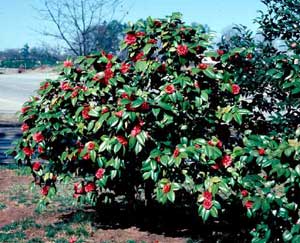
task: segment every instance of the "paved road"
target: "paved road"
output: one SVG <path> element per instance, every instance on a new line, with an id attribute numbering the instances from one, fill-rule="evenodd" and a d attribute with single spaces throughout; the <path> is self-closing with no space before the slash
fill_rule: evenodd
<path id="1" fill-rule="evenodd" d="M 39 83 L 47 78 L 54 78 L 56 74 L 50 73 L 39 73 L 29 72 L 31 73 L 13 74 L 0 74 L 0 113 L 14 113 L 17 111 L 19 111 L 22 105 L 30 96 L 34 94 L 34 91 L 39 88 Z"/>

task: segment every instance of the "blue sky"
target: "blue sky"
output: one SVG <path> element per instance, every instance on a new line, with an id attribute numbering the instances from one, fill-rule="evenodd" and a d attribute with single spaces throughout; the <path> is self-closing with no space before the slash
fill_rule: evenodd
<path id="1" fill-rule="evenodd" d="M 254 30 L 257 28 L 253 23 L 253 19 L 258 15 L 257 10 L 263 9 L 263 4 L 258 0 L 249 0 L 245 1 L 237 0 L 125 0 L 124 8 L 130 10 L 124 21 L 134 21 L 141 18 L 144 18 L 150 15 L 154 17 L 163 17 L 173 12 L 182 12 L 185 22 L 197 22 L 202 24 L 206 24 L 214 30 L 218 32 L 234 23 L 244 24 Z M 32 7 L 39 7 L 41 1 L 37 0 L 1 0 L 0 9 L 0 27 L 1 31 L 0 46 L 0 50 L 8 48 L 22 47 L 27 42 L 30 46 L 39 45 L 44 41 L 50 41 L 53 46 L 53 40 L 48 39 L 35 32 L 45 25 L 39 19 L 36 10 Z"/>

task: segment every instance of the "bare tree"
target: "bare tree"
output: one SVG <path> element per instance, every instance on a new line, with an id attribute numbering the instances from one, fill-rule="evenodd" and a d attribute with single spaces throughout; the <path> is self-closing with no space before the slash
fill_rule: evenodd
<path id="1" fill-rule="evenodd" d="M 43 0 L 44 8 L 39 10 L 39 12 L 43 18 L 53 24 L 55 28 L 53 31 L 49 28 L 42 31 L 42 34 L 56 38 L 63 41 L 71 52 L 75 55 L 87 55 L 91 50 L 89 37 L 91 32 L 95 31 L 95 26 L 100 26 L 105 21 L 111 21 L 114 17 L 116 10 L 122 7 L 123 0 Z"/>

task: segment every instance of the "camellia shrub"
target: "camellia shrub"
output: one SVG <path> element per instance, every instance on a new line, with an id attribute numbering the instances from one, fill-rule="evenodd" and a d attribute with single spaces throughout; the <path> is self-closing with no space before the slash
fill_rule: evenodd
<path id="1" fill-rule="evenodd" d="M 249 106 L 245 109 L 243 92 L 248 88 L 237 85 L 234 70 L 228 62 L 237 57 L 247 61 L 252 51 L 245 48 L 237 49 L 233 52 L 215 51 L 211 45 L 211 35 L 200 26 L 195 28 L 182 23 L 180 14 L 174 14 L 164 19 L 149 19 L 131 26 L 120 46 L 120 53 L 117 57 L 104 52 L 79 58 L 75 61 L 67 60 L 58 79 L 42 82 L 37 96 L 25 103 L 20 114 L 23 136 L 16 144 L 14 152 L 16 160 L 30 166 L 36 184 L 41 185 L 42 203 L 48 203 L 56 192 L 56 182 L 75 178 L 74 191 L 74 200 L 94 205 L 101 202 L 112 203 L 118 198 L 133 206 L 137 201 L 157 202 L 168 205 L 175 204 L 186 210 L 197 209 L 199 216 L 205 221 L 216 219 L 229 220 L 233 212 L 243 219 L 251 218 L 247 234 L 252 236 L 254 242 L 299 240 L 299 204 L 300 154 L 299 131 L 280 137 L 254 133 L 247 124 L 253 123 Z"/>

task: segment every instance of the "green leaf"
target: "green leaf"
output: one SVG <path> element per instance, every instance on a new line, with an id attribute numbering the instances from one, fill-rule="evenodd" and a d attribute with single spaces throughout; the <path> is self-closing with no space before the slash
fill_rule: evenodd
<path id="1" fill-rule="evenodd" d="M 207 77 L 211 79 L 215 79 L 215 74 L 212 69 L 207 69 L 203 70 L 203 72 Z"/>
<path id="2" fill-rule="evenodd" d="M 136 71 L 139 72 L 143 72 L 147 69 L 148 65 L 147 61 L 138 61 L 135 66 Z"/>
<path id="3" fill-rule="evenodd" d="M 172 189 L 171 191 L 167 193 L 167 197 L 169 201 L 174 202 L 175 200 L 175 193 Z"/>

